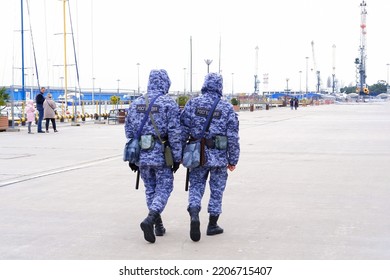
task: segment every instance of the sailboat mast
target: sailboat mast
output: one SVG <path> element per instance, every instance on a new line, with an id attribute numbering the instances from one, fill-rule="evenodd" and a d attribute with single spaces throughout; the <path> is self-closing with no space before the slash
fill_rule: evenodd
<path id="1" fill-rule="evenodd" d="M 66 48 L 67 44 L 66 39 L 66 1 L 68 0 L 63 0 L 63 18 L 64 36 L 64 81 L 65 89 L 64 87 L 65 105 L 65 109 L 67 109 L 67 94 L 68 96 L 67 87 L 67 55 Z"/>
<path id="2" fill-rule="evenodd" d="M 26 99 L 25 92 L 25 76 L 24 69 L 25 71 L 24 53 L 24 19 L 23 4 L 23 0 L 21 0 L 21 41 L 22 59 L 22 70 L 22 88 L 21 99 L 24 100 Z"/>

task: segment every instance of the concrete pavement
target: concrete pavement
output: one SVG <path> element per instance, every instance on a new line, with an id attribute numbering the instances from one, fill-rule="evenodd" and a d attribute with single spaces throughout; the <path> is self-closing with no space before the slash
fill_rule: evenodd
<path id="1" fill-rule="evenodd" d="M 121 159 L 125 139 L 123 125 L 83 124 L 79 127 L 60 123 L 57 133 L 29 135 L 23 126 L 20 132 L 0 132 L 0 260 L 30 259 L 57 260 L 72 259 L 79 260 L 162 259 L 166 260 L 213 259 L 324 260 L 354 259 L 375 260 L 390 258 L 390 187 L 390 103 L 352 103 L 346 104 L 300 107 L 296 112 L 286 108 L 239 113 L 240 125 L 241 158 L 236 170 L 230 174 L 223 202 L 223 211 L 219 223 L 226 232 L 217 236 L 206 236 L 208 190 L 204 196 L 201 217 L 202 238 L 196 244 L 189 239 L 189 216 L 186 210 L 188 193 L 184 192 L 185 170 L 182 166 L 175 175 L 175 187 L 162 218 L 168 233 L 163 237 L 157 237 L 156 244 L 149 244 L 143 238 L 139 225 L 147 213 L 142 182 L 139 190 L 135 190 L 135 175 Z"/>

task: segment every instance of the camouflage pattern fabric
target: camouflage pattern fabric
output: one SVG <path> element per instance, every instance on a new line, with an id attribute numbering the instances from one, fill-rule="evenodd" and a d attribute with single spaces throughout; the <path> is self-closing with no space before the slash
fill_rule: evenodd
<path id="1" fill-rule="evenodd" d="M 205 139 L 212 139 L 217 135 L 227 136 L 228 145 L 226 150 L 221 150 L 205 147 L 206 162 L 204 166 L 198 167 L 190 170 L 189 181 L 190 179 L 189 196 L 189 207 L 196 207 L 200 208 L 208 173 L 210 173 L 210 184 L 211 196 L 208 208 L 208 212 L 216 215 L 221 212 L 222 195 L 226 185 L 227 177 L 227 164 L 234 165 L 238 163 L 240 151 L 239 138 L 239 125 L 237 113 L 233 110 L 233 106 L 226 101 L 221 99 L 214 112 L 209 129 L 205 134 Z M 207 118 L 208 113 L 215 99 L 222 97 L 223 81 L 222 76 L 217 73 L 210 73 L 205 78 L 201 96 L 191 99 L 186 105 L 180 117 L 182 128 L 182 143 L 184 146 L 189 137 L 197 139 L 200 137 L 202 130 Z"/>
<path id="2" fill-rule="evenodd" d="M 165 70 L 152 70 L 150 74 L 147 93 L 149 102 L 156 96 L 161 93 L 165 94 L 157 99 L 153 105 L 151 112 L 153 116 L 156 126 L 160 133 L 161 138 L 168 140 L 172 150 L 174 162 L 181 162 L 182 147 L 181 142 L 180 111 L 178 105 L 171 97 L 167 95 L 171 82 Z M 125 125 L 125 132 L 128 139 L 133 138 L 137 132 L 145 113 L 147 109 L 144 95 L 133 101 L 128 110 Z M 154 149 L 146 150 L 141 150 L 139 166 L 165 166 L 165 160 L 163 152 L 163 147 L 159 141 L 155 141 Z M 157 134 L 149 117 L 143 128 L 141 135 L 153 135 L 158 140 Z"/>
<path id="3" fill-rule="evenodd" d="M 142 130 L 141 135 L 153 135 L 155 139 L 155 144 L 151 149 L 145 150 L 141 150 L 139 163 L 138 163 L 140 174 L 145 186 L 146 198 L 148 208 L 161 214 L 173 189 L 173 176 L 171 168 L 166 166 L 163 145 L 159 142 L 157 134 L 149 117 Z M 166 71 L 163 69 L 159 70 L 153 70 L 150 72 L 147 92 L 149 102 L 160 93 L 164 94 L 157 99 L 152 107 L 151 114 L 153 114 L 154 121 L 162 139 L 168 139 L 172 152 L 174 162 L 180 162 L 182 153 L 181 137 L 180 114 L 179 108 L 175 101 L 167 94 L 169 90 L 171 82 Z M 128 110 L 125 125 L 125 134 L 128 139 L 133 138 L 141 124 L 142 120 L 147 109 L 144 95 L 133 101 Z"/>
<path id="4" fill-rule="evenodd" d="M 140 169 L 140 175 L 145 185 L 146 203 L 149 211 L 155 211 L 161 214 L 167 203 L 171 193 L 173 189 L 173 174 L 170 167 L 151 167 L 145 166 Z"/>

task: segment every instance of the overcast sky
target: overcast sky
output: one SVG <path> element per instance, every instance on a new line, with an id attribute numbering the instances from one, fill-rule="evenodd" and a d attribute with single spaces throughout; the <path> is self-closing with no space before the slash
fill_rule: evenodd
<path id="1" fill-rule="evenodd" d="M 219 72 L 219 65 L 224 78 L 224 93 L 253 92 L 257 64 L 261 92 L 268 88 L 263 82 L 264 72 L 269 74 L 268 90 L 284 90 L 289 78 L 289 89 L 304 90 L 306 82 L 306 57 L 309 57 L 309 90 L 315 90 L 315 78 L 312 71 L 313 65 L 311 41 L 313 41 L 317 68 L 321 73 L 323 85 L 332 72 L 334 44 L 336 75 L 342 85 L 356 84 L 354 59 L 358 56 L 360 38 L 360 0 L 275 0 L 271 1 L 237 0 L 144 0 L 140 1 L 126 0 L 69 0 L 80 78 L 80 87 L 91 88 L 95 77 L 95 88 L 115 89 L 119 88 L 137 90 L 138 84 L 137 63 L 139 63 L 139 78 L 141 91 L 146 89 L 149 71 L 154 68 L 163 68 L 167 70 L 172 82 L 171 91 L 190 90 L 189 70 L 190 66 L 190 37 L 192 37 L 193 91 L 199 91 L 208 68 L 204 59 L 212 59 L 210 71 Z M 29 0 L 29 14 L 25 0 L 24 9 L 26 86 L 36 85 L 36 74 L 32 75 L 33 62 L 31 32 L 34 42 L 40 85 L 59 86 L 63 83 L 64 45 L 63 34 L 63 2 L 55 0 Z M 387 79 L 387 72 L 390 61 L 390 0 L 367 0 L 367 81 L 369 85 Z M 0 29 L 2 37 L 0 48 L 0 85 L 21 84 L 21 33 L 20 1 L 2 0 L 0 4 Z M 67 34 L 67 64 L 74 64 L 72 36 Z M 77 87 L 74 66 L 69 66 L 68 87 Z M 71 33 L 68 6 L 66 6 L 67 32 Z M 221 60 L 219 60 L 219 44 L 221 38 Z M 259 47 L 257 60 L 255 46 Z"/>

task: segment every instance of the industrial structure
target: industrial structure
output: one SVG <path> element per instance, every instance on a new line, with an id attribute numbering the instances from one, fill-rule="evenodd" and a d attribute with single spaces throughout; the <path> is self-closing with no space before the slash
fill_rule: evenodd
<path id="1" fill-rule="evenodd" d="M 366 80 L 367 75 L 366 72 L 367 47 L 366 35 L 367 37 L 366 22 L 366 17 L 367 13 L 366 8 L 366 2 L 363 0 L 360 5 L 361 11 L 360 33 L 360 37 L 359 56 L 355 59 L 356 69 L 356 90 L 359 95 L 369 94 L 368 85 L 367 87 Z"/>
<path id="2" fill-rule="evenodd" d="M 320 72 L 317 68 L 316 60 L 315 58 L 314 41 L 312 41 L 311 44 L 312 48 L 313 64 L 313 69 L 315 73 L 316 77 L 316 93 L 320 93 L 320 87 L 321 83 Z"/>

